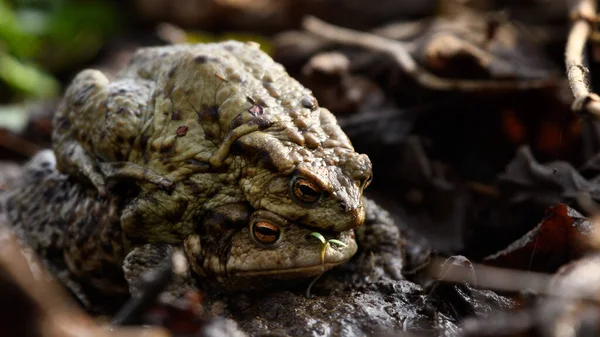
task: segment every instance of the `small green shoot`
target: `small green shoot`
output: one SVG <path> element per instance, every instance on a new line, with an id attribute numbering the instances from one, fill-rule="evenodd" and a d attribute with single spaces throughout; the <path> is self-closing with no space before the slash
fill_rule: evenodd
<path id="1" fill-rule="evenodd" d="M 321 252 L 321 259 L 322 269 L 321 273 L 314 278 L 309 285 L 306 291 L 306 297 L 310 299 L 310 291 L 315 282 L 323 275 L 324 271 L 325 254 L 328 244 L 334 244 L 343 247 L 347 247 L 347 244 L 339 240 L 335 239 L 326 240 L 324 236 L 320 233 L 316 232 L 312 232 L 311 235 L 319 240 L 323 244 Z"/>
<path id="2" fill-rule="evenodd" d="M 324 244 L 326 244 L 326 240 L 323 236 L 323 235 L 317 232 L 312 232 L 311 235 L 316 238 Z"/>
<path id="3" fill-rule="evenodd" d="M 348 245 L 343 242 L 339 240 L 335 239 L 331 239 L 327 241 L 330 243 L 332 243 L 342 247 L 348 247 L 346 246 Z"/>

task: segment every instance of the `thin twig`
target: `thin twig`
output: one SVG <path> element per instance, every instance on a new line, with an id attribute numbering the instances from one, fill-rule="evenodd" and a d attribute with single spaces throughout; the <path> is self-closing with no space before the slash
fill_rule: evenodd
<path id="1" fill-rule="evenodd" d="M 507 269 L 477 264 L 472 264 L 468 266 L 455 265 L 448 269 L 445 264 L 446 259 L 440 258 L 433 258 L 428 270 L 428 274 L 434 277 L 439 281 L 459 283 L 467 283 L 474 276 L 472 271 L 475 271 L 477 276 L 477 284 L 471 284 L 478 288 L 509 292 L 518 292 L 526 289 L 531 290 L 541 294 L 549 294 L 550 291 L 549 286 L 552 279 L 552 275 L 548 274 Z"/>
<path id="2" fill-rule="evenodd" d="M 142 292 L 136 297 L 132 297 L 115 315 L 111 323 L 112 326 L 125 325 L 135 324 L 143 312 L 154 303 L 159 295 L 167 286 L 173 276 L 173 267 L 171 263 L 165 263 L 151 273 L 151 278 L 147 280 L 143 286 Z M 171 262 L 169 258 L 167 262 Z"/>
<path id="3" fill-rule="evenodd" d="M 573 276 L 568 273 L 549 274 L 536 272 L 503 268 L 480 264 L 472 263 L 463 265 L 455 264 L 448 268 L 447 265 L 447 259 L 436 257 L 432 261 L 426 272 L 430 276 L 434 277 L 437 281 L 461 284 L 469 284 L 479 289 L 489 289 L 494 291 L 507 292 L 520 292 L 527 290 L 542 295 L 551 296 L 556 298 L 571 299 L 581 299 L 597 301 L 597 297 L 589 292 L 577 290 L 584 287 L 583 283 L 571 286 L 570 291 L 566 291 L 564 284 L 565 280 L 572 280 Z M 578 261 L 578 264 L 587 263 L 591 265 L 598 262 L 595 260 L 587 260 L 583 259 Z M 476 285 L 471 281 L 476 275 Z M 595 275 L 593 270 L 590 275 Z"/>
<path id="4" fill-rule="evenodd" d="M 551 87 L 556 85 L 556 79 L 552 78 L 522 81 L 518 80 L 482 80 L 446 79 L 438 77 L 419 66 L 410 54 L 405 43 L 368 33 L 335 26 L 324 22 L 314 17 L 310 16 L 304 19 L 303 27 L 312 34 L 337 43 L 361 47 L 391 55 L 402 70 L 422 86 L 435 90 L 448 91 L 457 91 L 474 92 L 508 90 L 527 90 Z"/>
<path id="5" fill-rule="evenodd" d="M 586 112 L 600 120 L 600 96 L 590 91 L 588 85 L 589 81 L 588 70 L 584 65 L 584 48 L 592 30 L 591 23 L 595 21 L 596 11 L 595 0 L 581 0 L 573 7 L 572 14 L 576 20 L 573 25 L 568 36 L 565 53 L 565 62 L 569 83 L 574 96 L 574 101 L 571 109 L 576 112 Z"/>

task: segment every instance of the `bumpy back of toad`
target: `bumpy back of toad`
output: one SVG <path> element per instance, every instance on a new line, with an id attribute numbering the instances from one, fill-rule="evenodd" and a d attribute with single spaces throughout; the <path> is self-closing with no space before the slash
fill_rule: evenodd
<path id="1" fill-rule="evenodd" d="M 55 119 L 54 145 L 59 169 L 64 172 L 83 176 L 103 191 L 105 178 L 132 178 L 170 187 L 169 181 L 184 195 L 190 193 L 176 183 L 188 180 L 200 187 L 209 179 L 212 186 L 229 185 L 240 180 L 249 167 L 267 170 L 260 179 L 267 182 L 282 176 L 291 179 L 299 167 L 304 167 L 304 173 L 318 180 L 321 190 L 332 203 L 326 205 L 327 212 L 322 214 L 289 199 L 286 207 L 264 206 L 255 188 L 243 188 L 233 193 L 233 198 L 250 202 L 254 208 L 269 208 L 291 219 L 299 219 L 310 213 L 325 221 L 322 216 L 326 214 L 330 220 L 325 226 L 315 222 L 310 225 L 336 230 L 344 230 L 360 224 L 364 215 L 362 208 L 362 191 L 371 176 L 371 164 L 366 156 L 357 154 L 329 111 L 319 107 L 311 92 L 288 75 L 283 67 L 252 44 L 230 41 L 215 44 L 183 45 L 143 49 L 137 52 L 127 67 L 112 82 L 96 70 L 85 70 L 77 76 L 68 90 Z M 212 191 L 193 195 L 197 206 L 214 197 Z"/>
<path id="2" fill-rule="evenodd" d="M 304 89 L 296 83 L 281 83 L 289 78 L 282 67 L 252 45 L 233 42 L 217 44 L 184 45 L 141 49 L 136 53 L 127 66 L 113 81 L 99 71 L 87 69 L 77 75 L 67 90 L 54 119 L 53 143 L 59 169 L 64 172 L 89 178 L 97 187 L 103 187 L 103 175 L 98 166 L 98 162 L 132 162 L 164 175 L 170 175 L 176 180 L 199 170 L 205 171 L 212 166 L 220 166 L 235 138 L 230 131 L 241 125 L 246 125 L 255 115 L 262 115 L 267 104 L 277 106 L 262 84 L 257 84 L 257 78 L 265 78 L 266 83 L 277 81 L 293 92 Z M 276 115 L 282 112 L 273 110 L 267 115 Z M 250 102 L 256 96 L 256 104 Z"/>

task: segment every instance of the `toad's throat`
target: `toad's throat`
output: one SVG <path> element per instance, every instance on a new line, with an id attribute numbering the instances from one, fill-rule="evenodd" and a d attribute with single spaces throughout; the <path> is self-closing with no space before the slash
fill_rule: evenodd
<path id="1" fill-rule="evenodd" d="M 347 262 L 351 259 L 349 258 L 340 261 L 320 263 L 315 265 L 306 266 L 289 268 L 257 270 L 239 271 L 231 271 L 227 273 L 228 277 L 244 277 L 267 276 L 287 276 L 291 277 L 295 275 L 303 275 L 307 277 L 313 276 L 326 271 L 330 270 L 335 267 Z"/>

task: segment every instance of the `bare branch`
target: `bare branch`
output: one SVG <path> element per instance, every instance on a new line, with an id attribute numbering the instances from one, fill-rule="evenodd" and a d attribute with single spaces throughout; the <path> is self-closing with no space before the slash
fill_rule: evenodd
<path id="1" fill-rule="evenodd" d="M 576 19 L 568 36 L 565 53 L 565 62 L 568 80 L 574 96 L 574 101 L 571 109 L 576 112 L 584 112 L 588 113 L 596 118 L 600 119 L 600 96 L 590 91 L 588 85 L 589 81 L 588 70 L 584 65 L 583 57 L 585 45 L 592 31 L 592 22 L 596 21 L 596 9 L 594 0 L 579 0 L 572 10 L 572 15 Z"/>
<path id="2" fill-rule="evenodd" d="M 478 80 L 446 79 L 438 77 L 419 66 L 410 54 L 405 43 L 368 33 L 335 26 L 324 22 L 314 17 L 307 17 L 302 24 L 305 29 L 315 35 L 337 43 L 356 46 L 391 55 L 402 70 L 422 86 L 435 90 L 448 91 L 458 91 L 475 92 L 509 90 L 527 90 L 551 87 L 556 85 L 556 79 L 552 78 L 537 80 Z"/>

